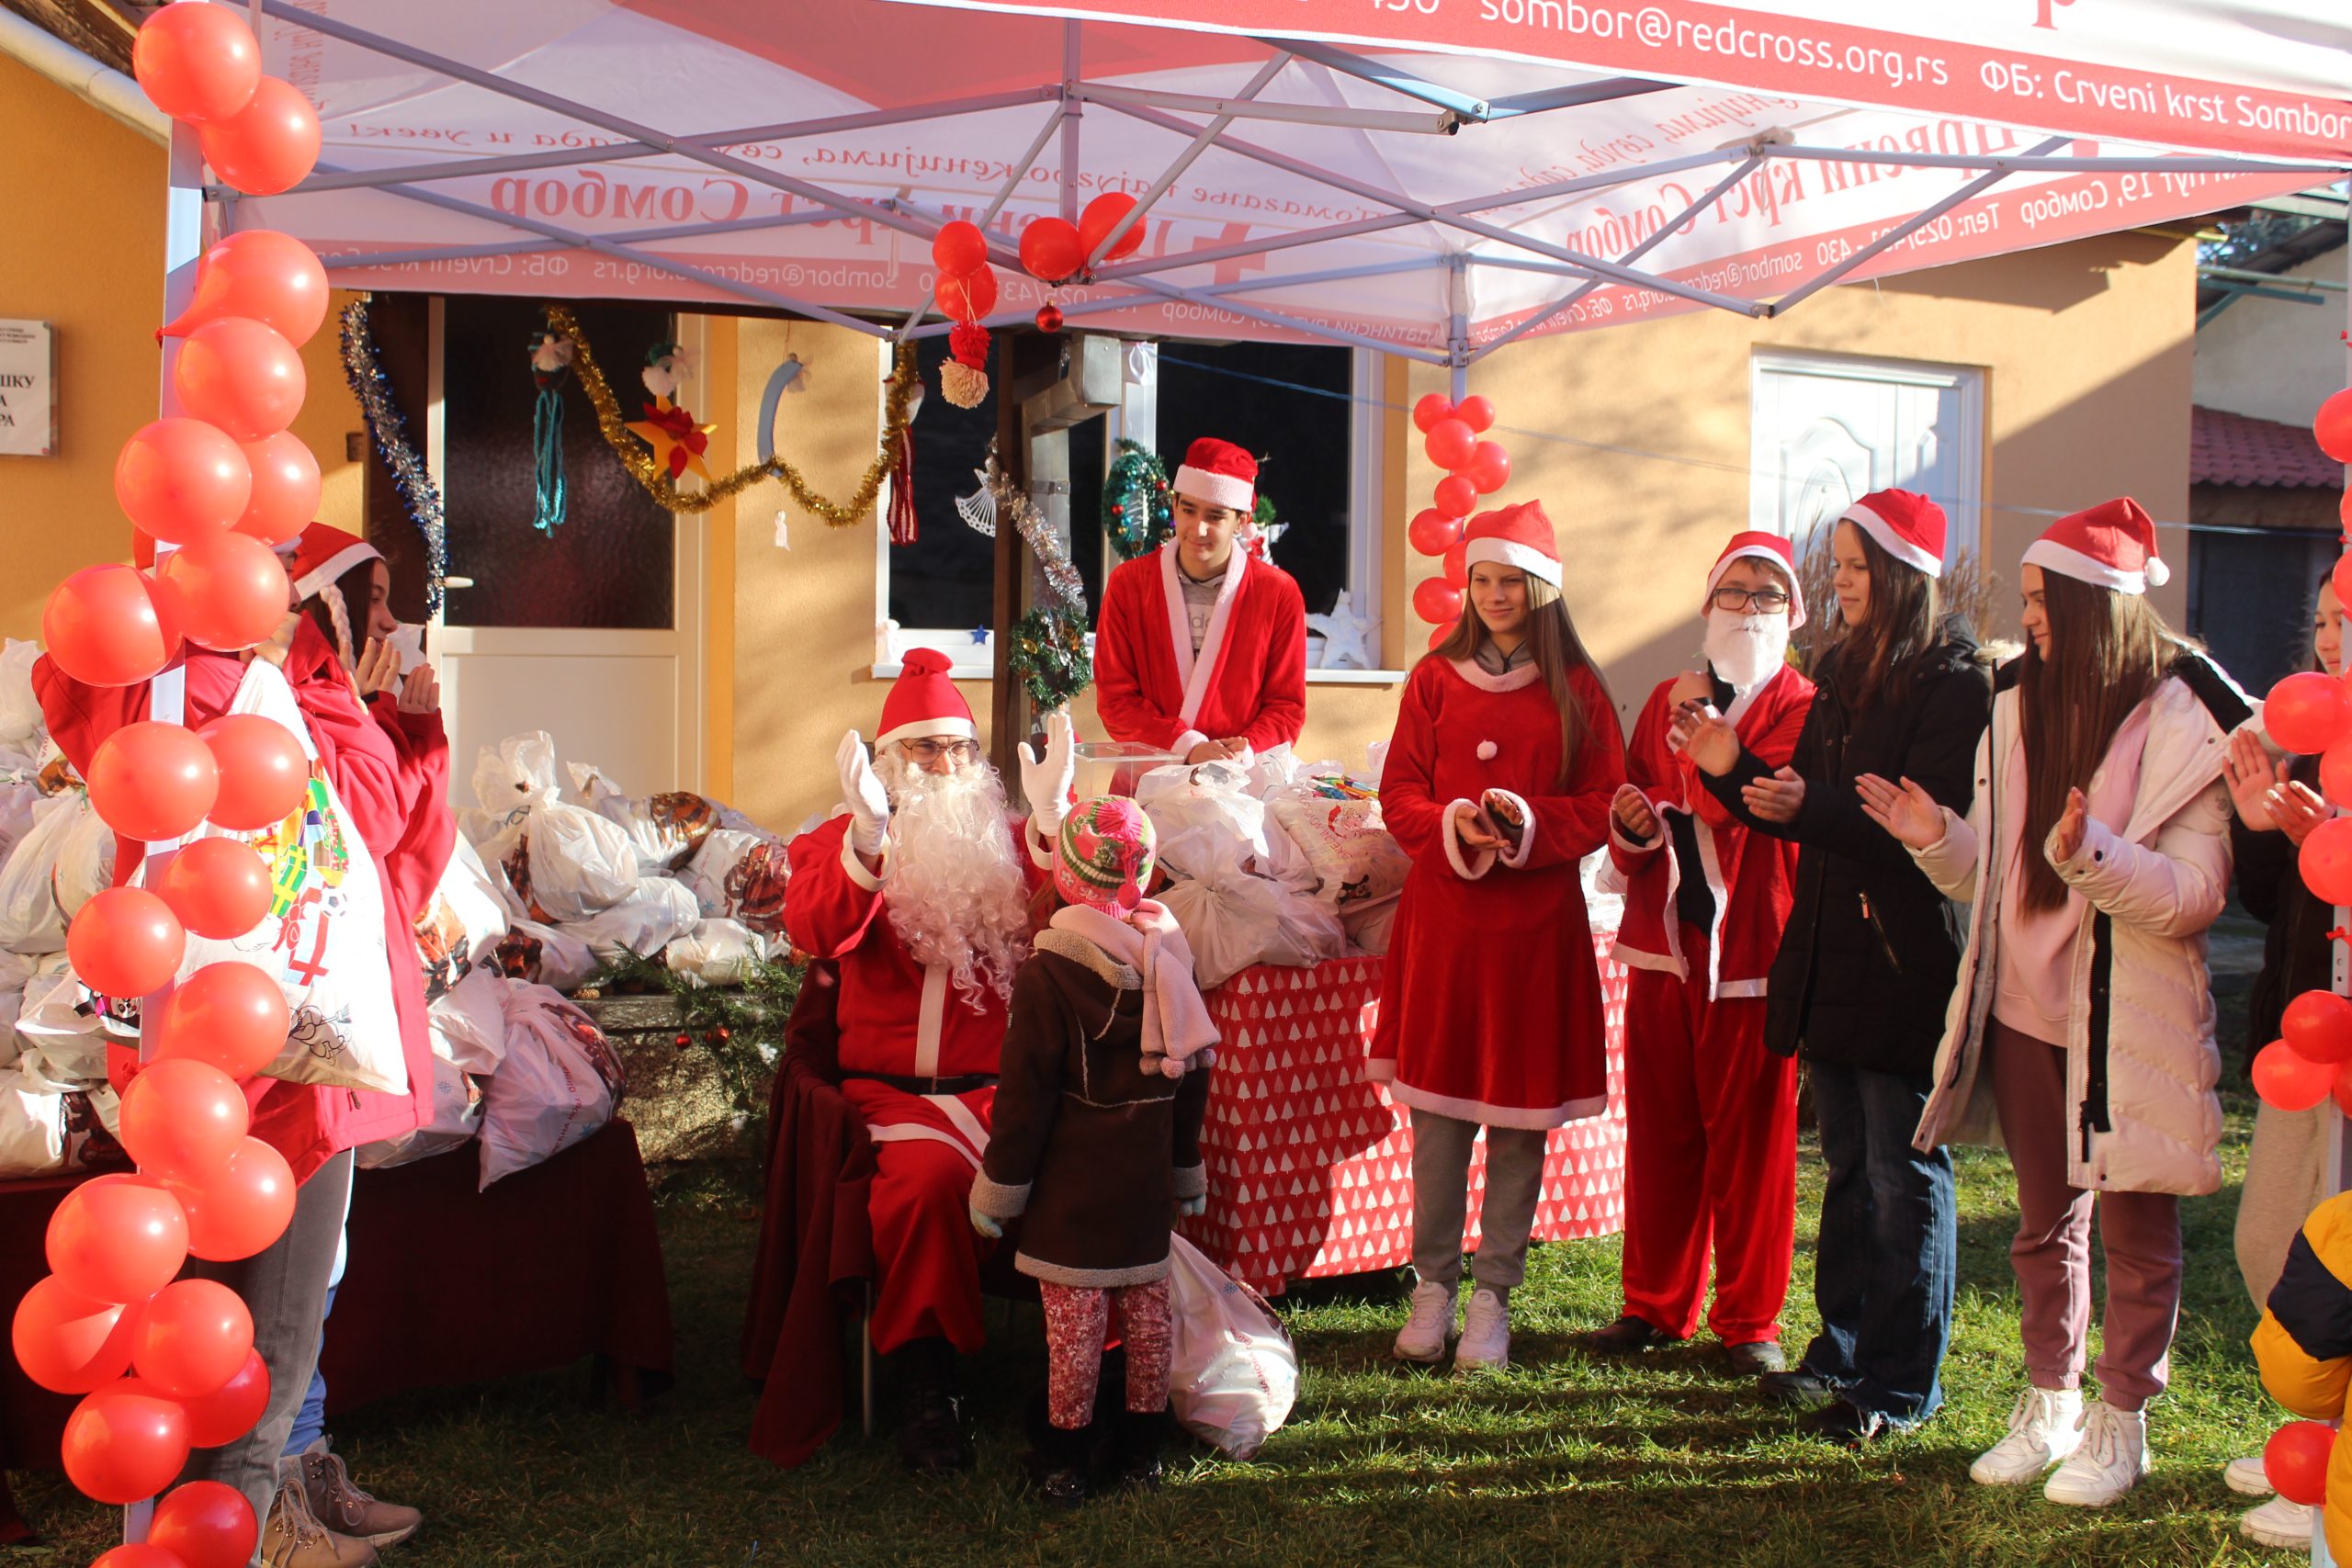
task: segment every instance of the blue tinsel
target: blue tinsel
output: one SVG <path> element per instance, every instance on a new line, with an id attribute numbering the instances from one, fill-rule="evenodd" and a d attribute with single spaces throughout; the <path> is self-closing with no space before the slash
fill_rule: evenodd
<path id="1" fill-rule="evenodd" d="M 368 319 L 368 302 L 364 298 L 348 305 L 341 320 L 341 348 L 345 371 L 373 442 L 387 468 L 412 521 L 423 536 L 426 549 L 427 619 L 441 615 L 447 570 L 445 515 L 440 493 L 425 464 L 406 438 L 404 421 L 392 400 L 390 381 L 380 367 Z"/>

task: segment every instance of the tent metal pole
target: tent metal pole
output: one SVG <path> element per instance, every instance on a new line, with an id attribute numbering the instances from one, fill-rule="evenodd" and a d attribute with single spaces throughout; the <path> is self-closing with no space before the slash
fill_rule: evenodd
<path id="1" fill-rule="evenodd" d="M 1363 277 L 1386 276 L 1437 269 L 1449 265 L 1449 256 L 1434 252 L 1427 256 L 1405 261 L 1370 264 L 1306 274 L 1246 279 L 1235 282 L 1194 287 L 1195 296 L 1205 299 L 1220 298 L 1230 294 L 1276 290 Z"/>
<path id="2" fill-rule="evenodd" d="M 322 264 L 329 273 L 374 267 L 542 253 L 565 248 L 565 243 L 547 238 L 377 253 L 346 253 L 337 255 L 321 254 Z M 806 210 L 779 216 L 726 220 L 673 228 L 668 227 L 622 231 L 601 236 L 615 243 L 630 244 L 695 238 L 711 234 L 787 228 L 837 220 L 827 210 Z"/>
<path id="3" fill-rule="evenodd" d="M 1088 265 L 1116 249 L 1126 234 L 1145 219 L 1151 208 L 1231 123 L 1235 113 L 1229 108 L 1198 129 L 1182 120 L 1160 120 L 1162 124 L 1192 138 L 1187 146 L 1137 200 L 1086 259 Z M 1292 57 L 1287 51 L 1276 51 L 1236 96 L 1236 104 L 1254 99 L 1287 66 Z M 1108 106 L 1130 113 L 1136 112 L 1115 104 Z"/>
<path id="4" fill-rule="evenodd" d="M 1201 296 L 1189 289 L 1148 277 L 1136 279 L 1137 286 L 1166 298 L 1203 307 L 1223 310 L 1339 344 L 1371 349 L 1442 366 L 1449 363 L 1446 355 L 1408 346 L 1348 329 L 1333 327 L 1278 311 L 1232 299 Z"/>
<path id="5" fill-rule="evenodd" d="M 1049 141 L 1068 123 L 1057 107 L 1046 120 L 1022 159 L 1012 168 L 982 214 L 975 221 L 985 234 L 1034 167 Z M 894 334 L 893 342 L 905 343 L 937 299 L 937 278 L 918 305 L 910 310 Z"/>
<path id="6" fill-rule="evenodd" d="M 1638 77 L 1621 77 L 1510 96 L 1491 102 L 1489 119 L 1499 119 L 1609 101 L 1670 89 L 1685 84 Z"/>
<path id="7" fill-rule="evenodd" d="M 1457 113 L 1468 120 L 1485 120 L 1490 112 L 1487 101 L 1431 83 L 1401 67 L 1361 56 L 1336 45 L 1317 40 L 1267 35 L 1252 35 L 1259 43 L 1383 87 L 1405 96 Z"/>
<path id="8" fill-rule="evenodd" d="M 1770 305 L 1769 316 L 1781 314 L 1910 236 L 1927 224 L 1978 195 L 2007 176 L 2009 170 L 1996 169 L 1983 174 L 1860 248 L 1849 256 Z M 2049 137 L 2036 146 L 2035 153 L 2066 142 L 2072 139 L 2060 135 Z"/>
<path id="9" fill-rule="evenodd" d="M 1078 83 L 1075 96 L 1089 101 L 1128 103 L 1186 113 L 1216 115 L 1231 109 L 1236 118 L 1421 135 L 1453 134 L 1465 118 L 1451 112 L 1424 113 L 1398 110 L 1374 110 L 1301 104 L 1237 104 L 1236 100 L 1202 95 L 1135 88 L 1098 83 Z"/>
<path id="10" fill-rule="evenodd" d="M 1651 235 L 1627 252 L 1620 265 L 1632 265 L 1752 175 L 1765 162 L 1761 154 L 1749 157 Z M 1474 363 L 1507 344 L 1526 335 L 1574 306 L 1600 286 L 1598 279 L 1589 279 L 1555 302 L 1479 348 L 1472 357 Z"/>
<path id="11" fill-rule="evenodd" d="M 1081 147 L 1082 102 L 1077 92 L 1082 71 L 1080 23 L 1075 19 L 1063 22 L 1063 70 L 1059 91 L 1060 158 L 1058 200 L 1058 216 L 1074 224 L 1079 215 L 1078 196 Z"/>
<path id="12" fill-rule="evenodd" d="M 1449 306 L 1447 361 L 1449 367 L 1449 399 L 1457 405 L 1468 396 L 1469 344 L 1469 297 L 1466 259 L 1462 253 L 1448 255 L 1448 297 Z"/>

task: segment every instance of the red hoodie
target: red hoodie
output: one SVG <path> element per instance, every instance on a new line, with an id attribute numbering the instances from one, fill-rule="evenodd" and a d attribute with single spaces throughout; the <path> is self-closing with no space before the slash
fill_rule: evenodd
<path id="1" fill-rule="evenodd" d="M 244 1086 L 253 1108 L 252 1133 L 286 1156 L 299 1182 L 344 1150 L 407 1133 L 431 1117 L 432 1067 L 422 973 L 413 955 L 414 917 L 430 898 L 453 849 L 455 823 L 447 804 L 447 748 L 439 714 L 401 714 L 389 694 L 364 708 L 327 640 L 307 615 L 300 620 L 283 670 L 323 767 L 360 837 L 372 851 L 382 880 L 391 988 L 411 1087 L 408 1095 L 373 1094 L 255 1077 Z M 34 666 L 33 682 L 50 733 L 73 765 L 85 774 L 95 750 L 114 730 L 148 716 L 149 684 L 101 689 L 74 681 L 44 656 Z M 186 724 L 198 728 L 226 712 L 244 674 L 244 659 L 190 648 L 180 665 L 186 671 Z M 118 885 L 129 878 L 143 855 L 143 844 L 118 838 L 114 876 Z M 139 1069 L 135 1053 L 120 1047 L 109 1051 L 109 1076 L 119 1089 Z"/>

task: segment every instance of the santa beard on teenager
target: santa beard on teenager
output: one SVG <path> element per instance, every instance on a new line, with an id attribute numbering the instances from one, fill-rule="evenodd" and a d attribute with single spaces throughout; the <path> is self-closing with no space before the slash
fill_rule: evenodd
<path id="1" fill-rule="evenodd" d="M 1790 633 L 1790 617 L 1786 615 L 1750 614 L 1713 607 L 1708 610 L 1703 652 L 1713 671 L 1739 693 L 1752 689 L 1779 670 L 1784 662 Z"/>
<path id="2" fill-rule="evenodd" d="M 1015 972 L 1028 953 L 1027 882 L 1020 847 L 1009 825 L 1005 792 L 995 770 L 978 761 L 955 762 L 946 773 L 932 773 L 896 747 L 884 747 L 876 767 L 890 801 L 890 874 L 884 886 L 884 899 L 893 928 L 918 964 L 945 966 L 965 1004 L 982 1011 L 987 990 L 1008 1001 Z"/>

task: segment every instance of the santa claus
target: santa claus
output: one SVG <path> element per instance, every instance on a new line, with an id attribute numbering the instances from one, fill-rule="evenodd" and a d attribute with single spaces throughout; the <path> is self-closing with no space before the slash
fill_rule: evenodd
<path id="1" fill-rule="evenodd" d="M 867 1331 L 877 1352 L 895 1357 L 907 1393 L 901 1452 L 918 1469 L 953 1468 L 969 1461 L 956 1383 L 956 1357 L 983 1343 L 978 1242 L 967 1220 L 967 1197 L 986 1148 L 1012 977 L 1029 953 L 1033 902 L 1069 797 L 1074 761 L 1068 717 L 1049 716 L 1046 759 L 1019 749 L 1032 818 L 1016 832 L 998 774 L 981 757 L 972 713 L 948 676 L 949 660 L 932 649 L 910 650 L 887 701 L 872 758 L 855 730 L 844 736 L 837 755 L 845 804 L 835 817 L 793 841 L 786 928 L 796 947 L 838 964 L 838 1050 L 843 1092 L 865 1119 L 878 1158 L 869 1200 L 876 1281 Z"/>
<path id="2" fill-rule="evenodd" d="M 1095 644 L 1097 713 L 1111 737 L 1170 751 L 1194 762 L 1243 757 L 1295 741 L 1304 723 L 1306 620 L 1300 590 L 1288 574 L 1236 544 L 1236 534 L 1253 515 L 1258 463 L 1247 451 L 1223 440 L 1196 439 L 1171 481 L 1173 537 L 1158 551 L 1117 567 L 1104 585 Z"/>
<path id="3" fill-rule="evenodd" d="M 1796 844 L 1751 833 L 1700 786 L 1680 739 L 1695 715 L 1718 711 L 1770 769 L 1790 761 L 1815 686 L 1784 660 L 1790 634 L 1806 616 L 1789 541 L 1767 533 L 1737 533 L 1712 568 L 1702 604 L 1706 666 L 1659 684 L 1642 709 L 1630 743 L 1625 783 L 1613 802 L 1605 883 L 1626 895 L 1616 957 L 1628 965 L 1625 1219 L 1622 1317 L 1583 1338 L 1589 1350 L 1626 1355 L 1690 1337 L 1699 1325 L 1712 1243 L 1715 1288 L 1708 1319 L 1736 1371 L 1754 1375 L 1782 1369 L 1779 1315 L 1789 1280 L 1793 1236 L 1796 1113 L 1796 1064 L 1764 1045 L 1765 983 L 1792 906 Z"/>

